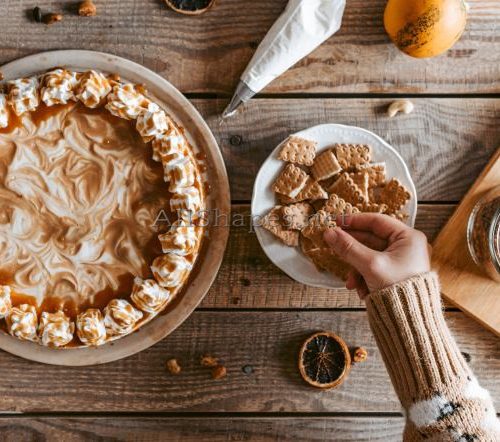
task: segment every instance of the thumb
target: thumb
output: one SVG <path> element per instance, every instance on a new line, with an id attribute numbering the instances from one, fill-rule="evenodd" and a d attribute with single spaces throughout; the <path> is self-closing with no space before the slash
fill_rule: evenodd
<path id="1" fill-rule="evenodd" d="M 340 228 L 334 228 L 326 231 L 324 235 L 324 240 L 333 250 L 337 256 L 361 272 L 368 266 L 376 252 L 365 246 Z"/>

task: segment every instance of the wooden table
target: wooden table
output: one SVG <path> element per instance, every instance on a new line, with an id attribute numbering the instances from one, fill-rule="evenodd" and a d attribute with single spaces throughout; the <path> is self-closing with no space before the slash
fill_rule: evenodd
<path id="1" fill-rule="evenodd" d="M 414 60 L 402 54 L 389 42 L 382 28 L 383 0 L 349 0 L 341 31 L 267 88 L 243 113 L 221 124 L 218 118 L 236 84 L 239 76 L 263 36 L 284 7 L 286 0 L 219 0 L 217 6 L 203 17 L 187 18 L 168 11 L 161 0 L 97 0 L 99 17 L 86 19 L 75 16 L 72 2 L 39 0 L 42 9 L 65 12 L 64 22 L 48 27 L 28 21 L 29 11 L 36 2 L 0 1 L 0 64 L 44 49 L 81 48 L 107 51 L 135 60 L 164 76 L 189 97 L 208 121 L 223 151 L 232 186 L 234 216 L 245 219 L 245 225 L 232 228 L 228 249 L 219 276 L 200 308 L 172 335 L 150 349 L 125 360 L 101 366 L 73 369 L 40 365 L 0 352 L 0 440 L 93 440 L 97 438 L 196 441 L 256 440 L 399 440 L 403 425 L 402 413 L 368 326 L 363 304 L 353 292 L 311 289 L 294 282 L 268 262 L 249 226 L 249 204 L 255 172 L 271 150 L 290 133 L 323 122 L 350 124 L 373 130 L 398 149 L 411 169 L 420 200 L 417 224 L 432 240 L 500 143 L 500 6 L 497 0 L 472 0 L 468 27 L 460 42 L 443 56 L 429 60 Z M 296 367 L 296 356 L 300 343 L 310 333 L 327 328 L 341 334 L 350 346 L 364 345 L 370 354 L 367 362 L 354 368 L 345 384 L 336 391 L 318 392 L 302 383 Z M 451 308 L 446 313 L 451 329 L 482 384 L 490 390 L 500 410 L 500 340 L 460 312 Z M 199 365 L 199 355 L 207 353 L 223 358 L 228 369 L 227 379 L 215 381 Z M 416 107 L 412 115 L 388 119 L 384 113 L 386 106 L 397 96 L 411 97 Z M 165 361 L 175 356 L 184 368 L 177 378 L 166 373 Z M 254 369 L 249 375 L 241 370 L 248 364 Z"/>

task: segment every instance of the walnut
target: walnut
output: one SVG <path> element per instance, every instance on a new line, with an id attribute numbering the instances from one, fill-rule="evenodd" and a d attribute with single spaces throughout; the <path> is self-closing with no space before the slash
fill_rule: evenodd
<path id="1" fill-rule="evenodd" d="M 225 366 L 219 365 L 212 369 L 212 378 L 215 379 L 215 380 L 224 378 L 227 374 L 227 370 L 226 370 Z"/>
<path id="2" fill-rule="evenodd" d="M 172 375 L 176 375 L 180 374 L 181 370 L 181 367 L 176 359 L 171 359 L 167 361 L 166 366 L 168 370 Z"/>
<path id="3" fill-rule="evenodd" d="M 42 21 L 47 25 L 51 25 L 57 22 L 58 22 L 62 21 L 63 17 L 62 14 L 61 14 L 50 13 L 43 16 Z"/>
<path id="4" fill-rule="evenodd" d="M 213 357 L 209 355 L 205 355 L 201 358 L 200 362 L 203 367 L 216 367 L 218 364 L 218 359 Z"/>
<path id="5" fill-rule="evenodd" d="M 363 362 L 366 360 L 368 355 L 366 349 L 363 348 L 363 347 L 359 347 L 354 350 L 354 355 L 353 359 L 355 363 Z"/>
<path id="6" fill-rule="evenodd" d="M 80 16 L 89 17 L 98 15 L 97 14 L 97 9 L 95 5 L 92 0 L 84 0 L 84 1 L 80 3 L 78 12 Z"/>

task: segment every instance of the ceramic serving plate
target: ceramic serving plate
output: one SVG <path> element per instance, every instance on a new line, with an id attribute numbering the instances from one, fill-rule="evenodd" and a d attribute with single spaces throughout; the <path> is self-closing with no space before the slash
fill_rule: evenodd
<path id="1" fill-rule="evenodd" d="M 210 184 L 210 191 L 207 197 L 207 209 L 228 217 L 230 210 L 230 194 L 226 169 L 218 146 L 210 130 L 198 112 L 176 88 L 163 78 L 143 66 L 117 56 L 99 52 L 76 50 L 65 50 L 41 53 L 20 59 L 3 66 L 0 69 L 6 81 L 42 73 L 54 67 L 63 67 L 74 70 L 84 70 L 93 69 L 108 73 L 116 73 L 123 79 L 135 83 L 145 85 L 149 94 L 185 129 L 185 135 L 195 152 L 202 155 L 206 164 L 206 178 Z M 183 290 L 165 311 L 135 332 L 120 339 L 95 348 L 83 348 L 53 349 L 12 337 L 4 332 L 0 332 L 0 348 L 4 350 L 27 359 L 50 364 L 77 366 L 105 363 L 129 356 L 145 349 L 167 336 L 187 318 L 201 301 L 215 278 L 221 263 L 228 236 L 229 228 L 225 226 L 210 225 L 199 256 L 190 277 Z"/>
<path id="2" fill-rule="evenodd" d="M 317 141 L 319 153 L 336 143 L 370 144 L 373 149 L 372 162 L 385 162 L 387 170 L 387 179 L 398 178 L 401 182 L 410 192 L 412 197 L 406 208 L 409 215 L 407 224 L 413 227 L 417 210 L 417 199 L 416 190 L 408 169 L 404 161 L 397 151 L 381 138 L 370 131 L 357 127 L 334 124 L 325 124 L 312 127 L 299 132 L 293 135 Z M 256 226 L 256 233 L 263 250 L 272 262 L 289 276 L 299 282 L 313 287 L 332 288 L 340 288 L 345 286 L 344 282 L 339 278 L 329 273 L 319 271 L 309 259 L 302 254 L 299 247 L 293 248 L 285 245 L 271 233 L 261 227 Z M 252 213 L 252 219 L 257 220 L 264 216 L 277 204 L 274 192 L 271 189 L 272 184 L 282 170 L 285 163 L 277 158 L 281 145 L 279 145 L 264 162 L 259 171 L 254 186 L 251 209 Z"/>

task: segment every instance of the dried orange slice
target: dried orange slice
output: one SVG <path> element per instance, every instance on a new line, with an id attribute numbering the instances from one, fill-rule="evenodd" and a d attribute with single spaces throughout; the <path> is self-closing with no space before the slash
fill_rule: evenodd
<path id="1" fill-rule="evenodd" d="M 338 387 L 346 378 L 351 366 L 351 359 L 349 349 L 343 340 L 338 336 L 331 332 L 324 332 L 315 333 L 305 341 L 301 348 L 299 355 L 299 370 L 304 380 L 312 386 L 323 389 L 328 389 Z"/>
<path id="2" fill-rule="evenodd" d="M 212 7 L 216 0 L 164 0 L 169 7 L 177 12 L 188 15 L 197 15 L 201 14 L 205 12 Z"/>

